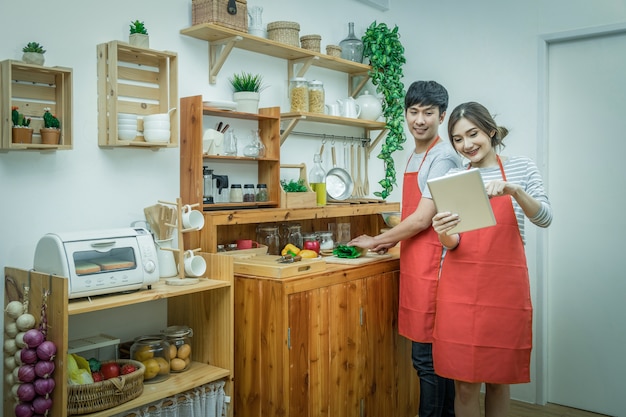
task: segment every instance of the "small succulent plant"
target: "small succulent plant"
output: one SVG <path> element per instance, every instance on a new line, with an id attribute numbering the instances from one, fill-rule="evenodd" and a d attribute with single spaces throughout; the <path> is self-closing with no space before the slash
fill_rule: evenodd
<path id="1" fill-rule="evenodd" d="M 51 113 L 50 112 L 50 108 L 46 107 L 44 110 L 43 119 L 45 128 L 54 128 L 59 129 L 60 127 L 60 122 L 58 118 Z"/>
<path id="2" fill-rule="evenodd" d="M 131 22 L 130 27 L 130 34 L 143 34 L 148 35 L 147 29 L 146 28 L 144 22 L 137 20 L 133 21 L 135 22 Z"/>
<path id="3" fill-rule="evenodd" d="M 21 113 L 18 111 L 19 107 L 17 106 L 13 106 L 12 109 L 12 118 L 13 126 L 20 127 L 29 127 L 30 125 L 31 119 L 26 117 Z"/>
<path id="4" fill-rule="evenodd" d="M 23 47 L 22 52 L 26 53 L 27 52 L 32 52 L 44 54 L 47 51 L 43 49 L 43 46 L 36 42 L 30 42 L 25 46 Z"/>

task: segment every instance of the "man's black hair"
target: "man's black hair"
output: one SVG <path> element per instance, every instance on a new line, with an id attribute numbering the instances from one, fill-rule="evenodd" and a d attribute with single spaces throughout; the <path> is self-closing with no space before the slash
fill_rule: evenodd
<path id="1" fill-rule="evenodd" d="M 405 96 L 405 111 L 410 107 L 415 105 L 422 106 L 437 106 L 439 109 L 441 115 L 447 110 L 449 97 L 446 89 L 438 83 L 434 81 L 416 81 L 411 84 Z"/>

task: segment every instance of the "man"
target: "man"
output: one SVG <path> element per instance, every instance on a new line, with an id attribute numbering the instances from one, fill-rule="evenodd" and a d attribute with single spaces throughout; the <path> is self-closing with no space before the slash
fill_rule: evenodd
<path id="1" fill-rule="evenodd" d="M 444 252 L 437 235 L 431 227 L 431 221 L 436 212 L 432 198 L 422 197 L 427 186 L 427 180 L 445 175 L 450 169 L 460 167 L 461 160 L 452 147 L 439 137 L 438 128 L 443 123 L 448 105 L 448 93 L 444 87 L 433 81 L 418 81 L 411 84 L 405 97 L 405 116 L 408 128 L 414 139 L 415 148 L 408 161 L 404 175 L 402 198 L 402 223 L 375 237 L 364 235 L 352 240 L 349 245 L 364 247 L 382 253 L 402 240 L 400 251 L 400 294 L 398 320 L 400 334 L 412 340 L 412 359 L 420 380 L 420 394 L 419 417 L 454 417 L 454 381 L 439 377 L 433 372 L 432 349 L 436 294 L 440 266 Z"/>

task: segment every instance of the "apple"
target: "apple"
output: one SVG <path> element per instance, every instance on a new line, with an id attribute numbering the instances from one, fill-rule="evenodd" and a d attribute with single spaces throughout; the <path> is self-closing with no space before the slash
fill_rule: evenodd
<path id="1" fill-rule="evenodd" d="M 117 363 L 113 362 L 108 362 L 110 363 L 103 363 L 101 366 L 100 372 L 101 372 L 105 379 L 108 379 L 116 377 L 120 375 L 120 367 Z"/>

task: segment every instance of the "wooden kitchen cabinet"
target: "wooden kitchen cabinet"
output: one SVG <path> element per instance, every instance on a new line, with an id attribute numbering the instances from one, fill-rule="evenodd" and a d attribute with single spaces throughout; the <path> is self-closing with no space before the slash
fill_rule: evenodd
<path id="1" fill-rule="evenodd" d="M 417 413 L 419 393 L 417 377 L 411 363 L 411 342 L 397 334 L 399 264 L 396 260 L 355 267 L 327 266 L 327 272 L 279 280 L 247 276 L 235 276 L 235 414 L 243 416 L 379 416 L 386 415 L 414 417 Z"/>
<path id="2" fill-rule="evenodd" d="M 188 325 L 194 332 L 191 342 L 193 362 L 190 369 L 184 372 L 172 373 L 167 380 L 154 384 L 145 384 L 143 392 L 139 397 L 110 409 L 83 415 L 91 417 L 105 417 L 135 409 L 153 402 L 214 381 L 225 380 L 225 394 L 232 397 L 232 380 L 234 376 L 233 301 L 233 264 L 229 257 L 202 253 L 207 262 L 207 279 L 200 279 L 199 284 L 179 286 L 166 285 L 164 279 L 155 284 L 151 288 L 130 293 L 95 297 L 88 299 L 68 300 L 68 282 L 66 278 L 13 268 L 5 268 L 5 279 L 13 279 L 19 288 L 30 286 L 30 312 L 39 320 L 43 290 L 50 290 L 48 301 L 48 340 L 54 341 L 57 347 L 54 376 L 56 385 L 52 395 L 53 405 L 50 416 L 67 417 L 68 391 L 67 379 L 68 317 L 163 299 L 167 299 L 167 325 Z M 11 390 L 4 379 L 4 416 L 14 415 Z"/>

